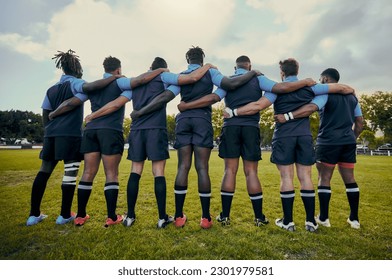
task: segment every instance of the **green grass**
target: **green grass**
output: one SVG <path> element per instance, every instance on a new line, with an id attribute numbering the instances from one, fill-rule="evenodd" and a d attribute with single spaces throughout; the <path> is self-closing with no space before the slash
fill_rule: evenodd
<path id="1" fill-rule="evenodd" d="M 292 233 L 277 228 L 272 222 L 282 214 L 279 192 L 279 178 L 277 168 L 269 162 L 270 153 L 264 152 L 259 171 L 264 193 L 264 212 L 272 223 L 264 227 L 258 228 L 253 225 L 253 213 L 250 201 L 246 191 L 244 175 L 240 167 L 237 179 L 237 187 L 232 206 L 231 217 L 231 226 L 222 227 L 217 223 L 209 230 L 202 230 L 199 225 L 201 211 L 197 188 L 197 177 L 193 168 L 190 175 L 189 184 L 184 210 L 188 217 L 187 225 L 182 230 L 171 226 L 163 230 L 156 230 L 157 214 L 150 163 L 146 163 L 136 208 L 137 222 L 128 229 L 120 225 L 108 228 L 103 227 L 106 216 L 106 208 L 103 191 L 104 177 L 102 167 L 94 182 L 93 191 L 87 209 L 91 219 L 82 227 L 76 227 L 71 224 L 59 226 L 54 223 L 60 211 L 61 195 L 60 183 L 62 178 L 63 164 L 59 163 L 50 179 L 42 204 L 41 210 L 50 216 L 44 222 L 32 227 L 24 226 L 29 213 L 31 185 L 40 165 L 39 150 L 0 150 L 0 210 L 2 221 L 0 228 L 1 241 L 0 250 L 0 258 L 4 260 L 172 260 L 287 260 L 392 260 L 392 220 L 391 216 L 392 194 L 392 157 L 372 156 L 358 156 L 358 163 L 356 167 L 356 178 L 361 190 L 360 210 L 361 230 L 351 229 L 346 222 L 349 210 L 344 187 L 337 171 L 333 176 L 330 212 L 331 228 L 321 228 L 317 234 L 312 234 L 305 231 L 304 226 L 305 215 L 297 186 L 294 213 L 294 220 L 297 226 L 297 231 Z M 211 212 L 214 217 L 220 212 L 220 183 L 223 173 L 223 161 L 217 156 L 217 152 L 213 151 L 210 162 L 210 171 L 212 186 Z M 174 214 L 174 199 L 173 186 L 176 173 L 177 159 L 175 152 L 171 152 L 171 157 L 166 164 L 166 177 L 168 189 L 167 202 L 167 211 Z M 130 169 L 130 162 L 126 160 L 125 153 L 120 166 L 120 191 L 118 203 L 118 213 L 123 214 L 126 210 L 126 186 Z M 313 167 L 313 181 L 316 186 L 317 178 L 316 167 Z M 73 208 L 76 212 L 76 194 Z"/>

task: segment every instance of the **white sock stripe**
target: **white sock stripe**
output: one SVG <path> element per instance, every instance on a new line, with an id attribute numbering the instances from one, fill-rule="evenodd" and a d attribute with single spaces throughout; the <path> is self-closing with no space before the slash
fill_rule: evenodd
<path id="1" fill-rule="evenodd" d="M 186 194 L 187 192 L 187 190 L 174 190 L 174 193 L 177 194 Z"/>
<path id="2" fill-rule="evenodd" d="M 263 197 L 263 195 L 258 195 L 260 196 L 249 196 L 250 198 L 250 200 L 256 200 L 264 198 Z"/>
<path id="3" fill-rule="evenodd" d="M 359 192 L 359 188 L 346 188 L 346 192 Z"/>
<path id="4" fill-rule="evenodd" d="M 280 197 L 283 198 L 294 198 L 295 197 L 295 193 L 290 193 L 292 194 L 280 194 Z"/>
<path id="5" fill-rule="evenodd" d="M 315 193 L 301 193 L 303 192 L 300 193 L 301 197 L 315 197 Z"/>
<path id="6" fill-rule="evenodd" d="M 199 196 L 202 197 L 211 197 L 211 193 L 199 193 Z"/>
<path id="7" fill-rule="evenodd" d="M 76 182 L 76 178 L 78 177 L 74 176 L 68 176 L 64 175 L 63 178 L 63 182 Z"/>
<path id="8" fill-rule="evenodd" d="M 75 171 L 79 170 L 79 167 L 67 167 L 63 170 L 66 172 L 71 171 Z"/>
<path id="9" fill-rule="evenodd" d="M 81 163 L 79 162 L 72 162 L 74 163 L 70 163 L 64 164 L 64 168 L 77 167 L 79 168 Z"/>
<path id="10" fill-rule="evenodd" d="M 119 189 L 119 185 L 108 185 L 104 187 L 104 191 L 108 190 L 117 189 L 118 190 Z"/>
<path id="11" fill-rule="evenodd" d="M 234 193 L 225 192 L 221 192 L 221 195 L 228 196 L 234 196 Z"/>
<path id="12" fill-rule="evenodd" d="M 318 189 L 318 193 L 331 193 L 331 189 Z"/>
<path id="13" fill-rule="evenodd" d="M 78 189 L 87 190 L 92 190 L 92 185 L 85 185 L 79 184 L 78 187 Z"/>

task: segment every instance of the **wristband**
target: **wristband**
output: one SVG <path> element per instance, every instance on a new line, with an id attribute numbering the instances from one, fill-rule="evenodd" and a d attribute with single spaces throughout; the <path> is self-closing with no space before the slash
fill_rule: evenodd
<path id="1" fill-rule="evenodd" d="M 290 119 L 294 119 L 294 117 L 291 111 L 290 113 L 289 111 L 288 115 Z"/>
<path id="2" fill-rule="evenodd" d="M 233 111 L 233 115 L 236 116 L 238 116 L 237 109 L 234 109 Z"/>
<path id="3" fill-rule="evenodd" d="M 290 120 L 289 116 L 286 112 L 284 115 L 285 120 L 288 121 Z"/>
<path id="4" fill-rule="evenodd" d="M 227 107 L 226 106 L 225 111 L 229 116 L 229 118 L 232 118 L 234 113 L 233 114 L 233 110 L 231 108 Z"/>

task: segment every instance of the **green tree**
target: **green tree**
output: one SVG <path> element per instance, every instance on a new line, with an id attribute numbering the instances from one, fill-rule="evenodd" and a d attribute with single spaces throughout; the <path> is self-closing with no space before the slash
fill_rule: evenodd
<path id="1" fill-rule="evenodd" d="M 129 135 L 132 122 L 133 121 L 129 118 L 124 118 L 123 127 L 123 135 L 124 139 L 128 140 Z"/>
<path id="2" fill-rule="evenodd" d="M 220 103 L 219 105 L 213 107 L 212 110 L 212 123 L 214 134 L 214 140 L 218 138 L 221 134 L 221 132 L 223 125 L 224 118 L 223 116 L 223 112 L 225 107 L 224 103 Z"/>
<path id="3" fill-rule="evenodd" d="M 273 133 L 275 125 L 274 119 L 273 117 L 274 113 L 272 107 L 268 107 L 260 112 L 260 119 L 259 123 L 261 140 L 261 145 L 264 146 L 271 146 Z"/>
<path id="4" fill-rule="evenodd" d="M 369 128 L 375 133 L 378 129 L 382 131 L 384 135 L 384 140 L 387 142 L 392 142 L 392 93 L 388 92 L 377 91 L 371 95 L 361 95 L 360 102 L 364 118 L 366 121 Z"/>
<path id="5" fill-rule="evenodd" d="M 376 141 L 375 134 L 373 131 L 367 130 L 363 130 L 359 136 L 358 139 L 362 145 L 367 146 L 371 149 L 375 149 L 376 147 Z"/>
<path id="6" fill-rule="evenodd" d="M 172 145 L 174 144 L 175 138 L 175 129 L 176 123 L 175 118 L 175 114 L 171 114 L 173 115 L 167 115 L 167 126 L 168 138 L 168 142 Z"/>

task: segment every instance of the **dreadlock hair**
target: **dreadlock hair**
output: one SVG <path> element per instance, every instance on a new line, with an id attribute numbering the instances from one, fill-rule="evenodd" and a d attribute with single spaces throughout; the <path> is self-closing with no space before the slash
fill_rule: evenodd
<path id="1" fill-rule="evenodd" d="M 119 68 L 121 68 L 121 61 L 115 57 L 109 56 L 104 59 L 103 64 L 105 72 L 110 73 L 118 69 Z"/>
<path id="2" fill-rule="evenodd" d="M 202 64 L 205 56 L 203 49 L 197 46 L 196 47 L 192 46 L 185 55 L 188 63 L 198 63 Z"/>
<path id="3" fill-rule="evenodd" d="M 83 70 L 81 65 L 80 63 L 79 56 L 77 56 L 73 50 L 69 49 L 67 52 L 57 51 L 58 53 L 54 55 L 55 56 L 51 59 L 55 59 L 56 67 L 56 68 L 61 69 L 62 69 L 65 74 L 73 76 L 77 78 L 81 78 L 83 74 Z"/>
<path id="4" fill-rule="evenodd" d="M 167 64 L 165 60 L 163 58 L 159 57 L 155 57 L 155 58 L 151 66 L 151 70 L 154 70 L 160 68 L 167 68 Z"/>
<path id="5" fill-rule="evenodd" d="M 285 74 L 286 77 L 290 76 L 294 76 L 298 75 L 299 65 L 299 63 L 293 58 L 289 58 L 287 59 L 279 62 L 279 63 L 281 71 Z"/>
<path id="6" fill-rule="evenodd" d="M 340 76 L 339 72 L 336 69 L 332 68 L 328 68 L 322 72 L 321 75 L 321 76 L 325 76 L 335 81 L 335 82 L 339 82 Z"/>

